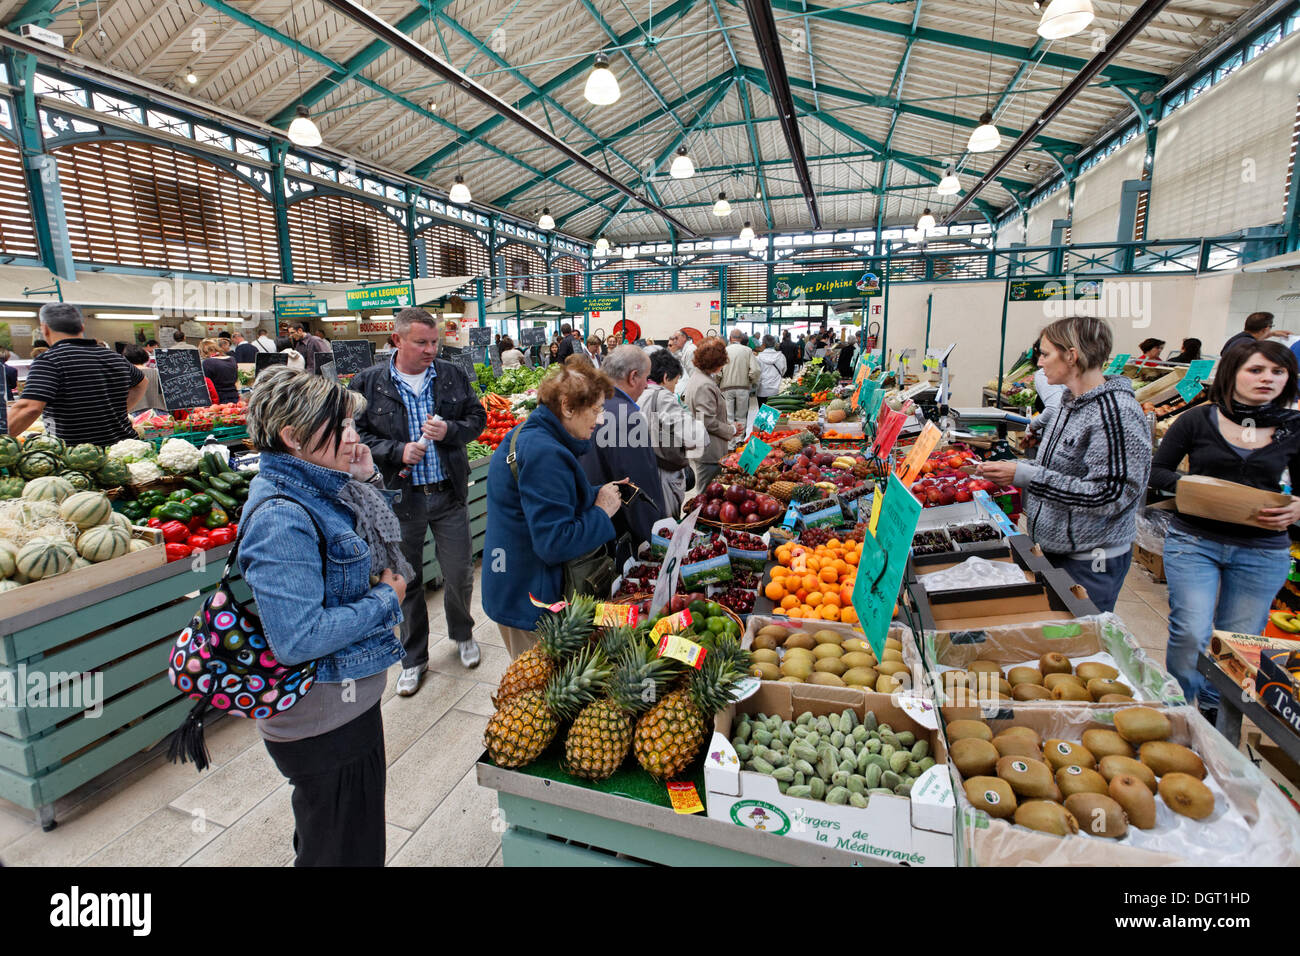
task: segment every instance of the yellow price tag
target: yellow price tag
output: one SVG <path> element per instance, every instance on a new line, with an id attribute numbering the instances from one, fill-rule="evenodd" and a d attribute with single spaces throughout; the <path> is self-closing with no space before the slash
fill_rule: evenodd
<path id="1" fill-rule="evenodd" d="M 873 495 L 873 500 L 869 523 L 869 529 L 871 534 L 875 536 L 878 522 L 881 512 L 883 501 L 883 489 L 878 485 Z"/>
<path id="2" fill-rule="evenodd" d="M 903 465 L 900 480 L 905 487 L 910 487 L 920 473 L 922 467 L 938 444 L 941 438 L 941 432 L 933 422 L 928 422 L 913 446 Z"/>
<path id="3" fill-rule="evenodd" d="M 667 783 L 667 788 L 671 805 L 674 811 L 679 814 L 691 814 L 703 812 L 705 808 L 700 799 L 694 784 L 689 782 Z"/>
<path id="4" fill-rule="evenodd" d="M 701 667 L 707 652 L 704 647 L 677 634 L 665 634 L 660 638 L 658 646 L 658 656 L 667 657 L 681 661 L 689 666 L 697 669 Z"/>
<path id="5" fill-rule="evenodd" d="M 651 632 L 651 640 L 658 640 L 661 635 L 682 630 L 690 626 L 692 622 L 692 617 L 688 609 L 662 618 L 654 627 Z"/>

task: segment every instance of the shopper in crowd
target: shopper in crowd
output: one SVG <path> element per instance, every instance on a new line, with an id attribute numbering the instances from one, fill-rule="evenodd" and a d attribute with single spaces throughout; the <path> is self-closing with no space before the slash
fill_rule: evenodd
<path id="1" fill-rule="evenodd" d="M 779 350 L 786 360 L 786 375 L 793 376 L 797 374 L 799 362 L 799 346 L 792 340 L 789 331 L 783 332 Z"/>
<path id="2" fill-rule="evenodd" d="M 691 452 L 691 463 L 697 489 L 703 489 L 720 471 L 720 461 L 725 456 L 730 440 L 744 433 L 745 423 L 734 423 L 728 415 L 727 402 L 720 388 L 712 376 L 723 370 L 728 362 L 728 348 L 719 337 L 708 337 L 694 351 L 694 368 L 685 388 L 685 405 L 690 416 L 701 425 L 709 437 L 703 447 Z"/>
<path id="3" fill-rule="evenodd" d="M 234 358 L 237 363 L 248 364 L 254 363 L 258 349 L 255 344 L 247 340 L 242 332 L 236 331 L 232 336 Z"/>
<path id="4" fill-rule="evenodd" d="M 216 338 L 222 356 L 233 357 L 233 340 L 223 335 Z"/>
<path id="5" fill-rule="evenodd" d="M 1300 498 L 1292 497 L 1290 504 L 1261 510 L 1256 517 L 1261 527 L 1219 521 L 1192 515 L 1175 514 L 1163 545 L 1170 606 L 1167 669 L 1178 680 L 1189 702 L 1198 696 L 1201 709 L 1218 708 L 1218 694 L 1197 671 L 1197 654 L 1206 650 L 1213 629 L 1249 634 L 1262 634 L 1272 602 L 1286 582 L 1291 565 L 1287 528 L 1300 520 Z M 1179 414 L 1160 444 L 1152 464 L 1151 487 L 1173 493 L 1182 475 L 1175 470 L 1185 458 L 1189 463 L 1188 475 L 1216 478 L 1280 493 L 1284 469 L 1300 477 L 1300 412 L 1293 407 L 1297 397 L 1297 362 L 1290 349 L 1275 341 L 1240 342 L 1221 357 L 1211 389 L 1209 402 Z"/>
<path id="6" fill-rule="evenodd" d="M 380 481 L 368 448 L 360 442 L 353 421 L 364 404 L 361 396 L 321 377 L 279 368 L 266 370 L 254 386 L 247 414 L 248 436 L 261 455 L 241 520 L 237 562 L 254 597 L 266 639 L 279 662 L 289 666 L 316 660 L 315 684 L 289 709 L 256 722 L 271 757 L 292 786 L 296 866 L 382 866 L 385 860 L 385 750 L 380 702 L 386 686 L 388 668 L 402 658 L 402 647 L 395 634 L 408 586 L 397 545 L 397 523 L 375 483 Z"/>
<path id="7" fill-rule="evenodd" d="M 174 349 L 185 349 L 198 350 L 198 346 L 192 343 L 188 342 L 184 333 L 178 330 L 173 330 L 173 343 L 170 347 Z"/>
<path id="8" fill-rule="evenodd" d="M 1151 366 L 1161 364 L 1161 354 L 1166 342 L 1153 337 L 1144 340 L 1139 344 L 1140 356 L 1135 364 L 1139 366 Z"/>
<path id="9" fill-rule="evenodd" d="M 267 330 L 259 327 L 254 344 L 258 352 L 273 353 L 277 351 L 276 340 L 268 334 Z"/>
<path id="10" fill-rule="evenodd" d="M 559 352 L 560 352 L 560 342 L 552 342 L 549 347 L 548 356 L 548 364 L 558 364 L 560 360 Z"/>
<path id="11" fill-rule="evenodd" d="M 843 342 L 838 355 L 837 370 L 840 378 L 847 379 L 853 377 L 855 360 L 857 350 L 858 336 L 856 335 Z"/>
<path id="12" fill-rule="evenodd" d="M 203 339 L 199 347 L 202 358 L 203 374 L 212 381 L 216 389 L 219 403 L 236 403 L 239 399 L 237 380 L 237 366 L 232 358 L 222 354 L 218 340 L 214 339 Z"/>
<path id="13" fill-rule="evenodd" d="M 157 368 L 148 365 L 149 356 L 143 347 L 136 345 L 128 345 L 120 354 L 132 365 L 141 371 L 147 384 L 144 395 L 128 410 L 133 413 L 149 409 L 165 409 L 166 405 L 161 390 Z"/>
<path id="14" fill-rule="evenodd" d="M 306 371 L 315 372 L 314 354 L 321 352 L 330 352 L 330 347 L 323 339 L 310 333 L 302 322 L 294 322 L 289 329 L 289 336 L 293 343 L 293 347 L 303 356 Z"/>
<path id="15" fill-rule="evenodd" d="M 7 389 L 6 397 L 12 398 L 16 392 L 18 381 L 17 369 L 7 364 L 12 356 L 10 352 L 7 348 L 0 347 L 0 364 L 3 364 L 5 379 L 5 384 Z"/>
<path id="16" fill-rule="evenodd" d="M 760 371 L 757 358 L 748 345 L 748 335 L 740 329 L 733 329 L 730 335 L 730 343 L 725 349 L 727 359 L 719 384 L 725 399 L 728 418 L 733 422 L 743 425 L 747 422 L 750 399 L 760 380 Z"/>
<path id="17" fill-rule="evenodd" d="M 34 346 L 30 353 L 30 357 L 32 360 L 49 351 L 49 346 Z"/>
<path id="18" fill-rule="evenodd" d="M 607 337 L 603 346 L 603 355 L 607 356 L 622 344 L 620 335 L 614 334 Z"/>
<path id="19" fill-rule="evenodd" d="M 352 388 L 364 394 L 368 405 L 356 418 L 358 434 L 374 455 L 388 485 L 403 492 L 396 506 L 403 537 L 403 553 L 415 571 L 403 610 L 403 670 L 397 685 L 398 695 L 414 695 L 428 664 L 429 627 L 422 575 L 425 532 L 432 531 L 444 580 L 443 595 L 448 634 L 458 647 L 461 664 L 470 669 L 479 665 L 481 653 L 472 635 L 473 556 L 467 497 L 469 465 L 465 446 L 478 437 L 486 425 L 486 414 L 466 373 L 458 365 L 437 359 L 439 331 L 436 319 L 424 309 L 407 307 L 394 316 L 399 344 L 391 360 L 361 371 L 352 379 Z"/>
<path id="20" fill-rule="evenodd" d="M 514 342 L 507 336 L 502 336 L 498 345 L 502 368 L 518 368 L 524 364 L 524 353 L 516 348 Z"/>
<path id="21" fill-rule="evenodd" d="M 288 367 L 292 370 L 306 370 L 306 363 L 301 353 L 294 346 L 291 338 L 287 336 L 283 336 L 275 338 L 275 350 L 281 354 L 287 354 Z"/>
<path id="22" fill-rule="evenodd" d="M 667 516 L 678 517 L 685 496 L 689 461 L 687 454 L 689 448 L 702 447 L 704 441 L 695 436 L 699 429 L 696 422 L 687 416 L 675 393 L 682 374 L 681 363 L 664 347 L 650 356 L 649 382 L 638 403 L 647 421 L 659 473 L 661 491 Z"/>
<path id="23" fill-rule="evenodd" d="M 1136 512 L 1144 500 L 1151 463 L 1151 432 L 1127 378 L 1102 376 L 1113 344 L 1112 332 L 1104 320 L 1076 316 L 1051 323 L 1041 332 L 1039 364 L 1050 382 L 1067 386 L 1059 409 L 1041 416 L 1041 438 L 1036 461 L 983 462 L 978 474 L 1001 484 L 1020 487 L 1029 533 L 1053 563 L 1086 588 L 1093 603 L 1102 611 L 1112 611 L 1132 559 Z"/>
<path id="24" fill-rule="evenodd" d="M 578 340 L 572 325 L 565 323 L 561 325 L 561 337 L 559 344 L 557 361 L 562 362 L 570 355 L 578 350 Z"/>
<path id="25" fill-rule="evenodd" d="M 776 337 L 766 334 L 761 341 L 761 350 L 756 357 L 760 370 L 760 379 L 757 391 L 757 397 L 760 404 L 780 391 L 782 377 L 786 375 L 789 368 L 785 354 L 777 349 Z"/>
<path id="26" fill-rule="evenodd" d="M 1194 338 L 1185 338 L 1182 343 L 1182 349 L 1180 353 L 1168 361 L 1175 363 L 1190 363 L 1201 359 L 1202 344 L 1201 340 Z"/>
<path id="27" fill-rule="evenodd" d="M 668 348 L 682 366 L 684 380 L 678 387 L 684 389 L 685 384 L 694 370 L 693 358 L 695 350 L 694 342 L 688 334 L 680 330 L 671 335 L 668 340 Z"/>
<path id="28" fill-rule="evenodd" d="M 621 508 L 621 497 L 614 483 L 592 486 L 578 459 L 590 449 L 592 436 L 604 412 L 604 402 L 615 394 L 609 378 L 576 357 L 549 373 L 538 388 L 538 407 L 502 440 L 507 453 L 493 455 L 489 467 L 486 530 L 482 568 L 482 602 L 485 613 L 496 622 L 512 659 L 534 645 L 536 624 L 544 610 L 533 602 L 549 603 L 567 599 L 563 586 L 563 565 L 611 542 L 615 536 L 613 518 Z"/>
<path id="29" fill-rule="evenodd" d="M 1052 384 L 1048 379 L 1046 370 L 1040 366 L 1035 369 L 1033 378 L 1035 390 L 1038 400 L 1042 405 L 1042 412 L 1035 416 L 1031 422 L 1026 437 L 1032 446 L 1036 447 L 1041 428 L 1060 405 L 1067 388 L 1065 384 Z M 1037 342 L 1033 346 L 1033 358 L 1036 364 L 1041 356 L 1041 351 Z"/>
<path id="30" fill-rule="evenodd" d="M 619 564 L 650 539 L 652 524 L 666 515 L 654 449 L 647 421 L 637 404 L 646 388 L 652 360 L 636 345 L 622 345 L 614 348 L 605 359 L 601 370 L 614 385 L 614 394 L 605 401 L 603 421 L 595 433 L 591 446 L 579 459 L 591 483 L 597 486 L 628 479 L 641 493 L 615 516 L 614 523 L 618 538 L 628 535 L 632 548 L 627 555 L 615 554 Z"/>
<path id="31" fill-rule="evenodd" d="M 598 335 L 592 335 L 586 339 L 585 348 L 574 352 L 579 358 L 591 364 L 594 369 L 601 369 L 603 357 L 602 353 L 603 341 Z"/>
<path id="32" fill-rule="evenodd" d="M 121 439 L 136 437 L 127 413 L 145 394 L 147 384 L 141 371 L 116 352 L 98 348 L 94 340 L 84 338 L 84 320 L 78 307 L 65 303 L 46 303 L 39 311 L 40 335 L 52 345 L 31 362 L 21 396 L 8 410 L 8 434 L 20 435 L 43 414 L 47 432 L 71 445 L 86 443 L 109 445 Z"/>
<path id="33" fill-rule="evenodd" d="M 1220 355 L 1225 355 L 1232 347 L 1242 342 L 1257 341 L 1265 340 L 1271 337 L 1289 337 L 1289 333 L 1283 330 L 1274 330 L 1274 314 L 1267 312 L 1256 312 L 1249 315 L 1245 321 L 1243 331 L 1238 333 L 1227 340 L 1221 351 Z"/>

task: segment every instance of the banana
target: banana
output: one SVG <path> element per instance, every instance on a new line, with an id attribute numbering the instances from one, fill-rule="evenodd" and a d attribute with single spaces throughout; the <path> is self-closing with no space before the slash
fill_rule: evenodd
<path id="1" fill-rule="evenodd" d="M 1274 611 L 1269 614 L 1270 621 L 1280 630 L 1286 633 L 1296 634 L 1300 634 L 1300 620 L 1290 613 L 1283 611 Z"/>
<path id="2" fill-rule="evenodd" d="M 839 457 L 834 460 L 832 467 L 837 469 L 844 470 L 852 469 L 856 463 L 856 460 L 848 457 Z"/>

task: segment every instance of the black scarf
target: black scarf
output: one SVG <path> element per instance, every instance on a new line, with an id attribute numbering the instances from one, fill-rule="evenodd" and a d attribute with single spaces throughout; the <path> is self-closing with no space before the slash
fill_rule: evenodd
<path id="1" fill-rule="evenodd" d="M 1233 400 L 1229 409 L 1219 408 L 1221 413 L 1225 413 L 1230 420 L 1239 425 L 1249 421 L 1257 428 L 1275 428 L 1274 441 L 1278 440 L 1300 426 L 1300 411 L 1273 403 L 1269 403 L 1261 406 L 1253 406 Z"/>

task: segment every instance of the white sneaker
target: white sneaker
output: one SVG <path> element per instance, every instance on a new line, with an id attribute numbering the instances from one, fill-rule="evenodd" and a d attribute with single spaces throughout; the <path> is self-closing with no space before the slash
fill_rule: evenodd
<path id="1" fill-rule="evenodd" d="M 459 652 L 462 665 L 468 668 L 474 668 L 479 665 L 481 658 L 481 652 L 476 642 L 472 638 L 459 644 Z"/>
<path id="2" fill-rule="evenodd" d="M 420 667 L 403 669 L 396 685 L 396 691 L 397 695 L 405 697 L 413 696 L 418 690 L 423 673 L 427 670 L 427 664 Z"/>

